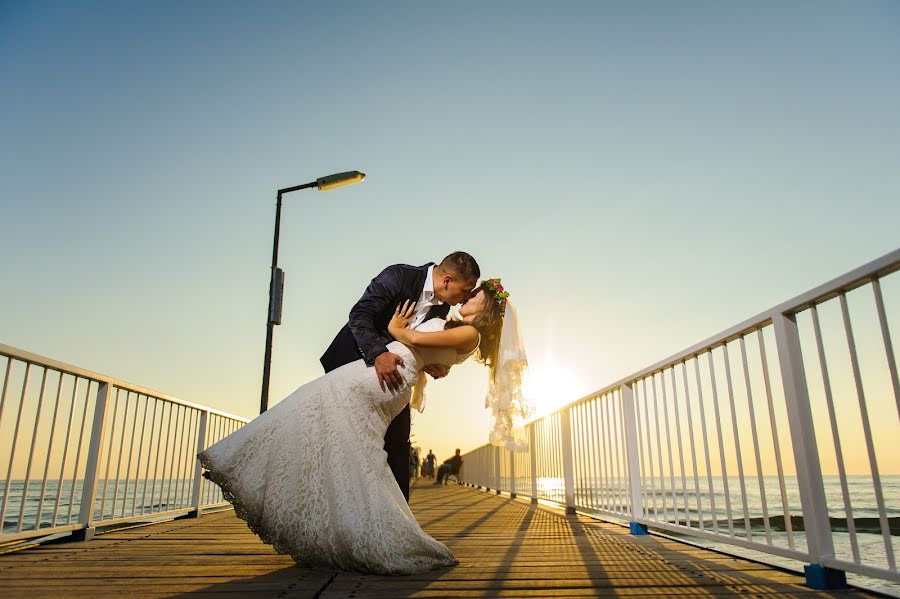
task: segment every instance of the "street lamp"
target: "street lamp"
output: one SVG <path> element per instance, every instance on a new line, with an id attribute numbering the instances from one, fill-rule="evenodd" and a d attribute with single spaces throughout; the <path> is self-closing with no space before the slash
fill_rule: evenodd
<path id="1" fill-rule="evenodd" d="M 287 193 L 295 191 L 314 187 L 322 191 L 326 191 L 359 182 L 365 178 L 365 174 L 358 171 L 350 171 L 319 178 L 314 182 L 278 190 L 277 195 L 275 227 L 274 232 L 274 242 L 269 293 L 269 301 L 267 319 L 267 331 L 261 396 L 260 413 L 265 412 L 268 408 L 269 383 L 270 379 L 272 347 L 274 326 L 281 324 L 282 307 L 283 303 L 284 271 L 277 267 L 282 196 Z"/>

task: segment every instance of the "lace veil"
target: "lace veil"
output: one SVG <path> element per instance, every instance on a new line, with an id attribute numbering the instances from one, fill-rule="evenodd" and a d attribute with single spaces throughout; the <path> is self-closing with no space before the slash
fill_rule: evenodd
<path id="1" fill-rule="evenodd" d="M 514 305 L 508 301 L 506 306 L 501 333 L 500 344 L 493 379 L 489 381 L 485 407 L 492 410 L 492 425 L 489 437 L 491 444 L 515 451 L 528 451 L 528 443 L 523 426 L 525 420 L 533 414 L 534 410 L 533 402 L 524 396 L 522 392 L 523 379 L 527 368 L 527 360 L 519 326 L 517 311 Z"/>

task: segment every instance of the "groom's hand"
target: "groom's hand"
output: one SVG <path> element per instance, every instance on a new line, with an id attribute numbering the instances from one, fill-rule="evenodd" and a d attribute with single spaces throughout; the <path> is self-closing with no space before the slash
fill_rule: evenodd
<path id="1" fill-rule="evenodd" d="M 433 364 L 428 364 L 423 367 L 424 371 L 435 379 L 439 379 L 445 377 L 450 372 L 450 367 L 439 363 Z"/>
<path id="2" fill-rule="evenodd" d="M 404 366 L 404 360 L 398 355 L 389 352 L 385 352 L 378 355 L 375 359 L 374 364 L 380 386 L 383 392 L 387 388 L 394 392 L 398 392 L 403 383 L 402 378 L 397 370 L 397 366 Z"/>

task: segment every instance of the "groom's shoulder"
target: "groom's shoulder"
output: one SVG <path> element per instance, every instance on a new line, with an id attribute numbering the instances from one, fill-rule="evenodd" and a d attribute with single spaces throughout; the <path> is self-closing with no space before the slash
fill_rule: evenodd
<path id="1" fill-rule="evenodd" d="M 401 275 L 413 275 L 420 274 L 426 271 L 434 263 L 427 263 L 421 266 L 417 266 L 406 264 L 396 264 L 386 267 L 382 272 L 384 273 L 389 272 Z"/>
<path id="2" fill-rule="evenodd" d="M 421 266 L 415 266 L 407 264 L 395 264 L 385 267 L 372 281 L 379 281 L 383 284 L 402 285 L 406 285 L 419 284 L 427 272 L 428 268 L 432 263 Z"/>

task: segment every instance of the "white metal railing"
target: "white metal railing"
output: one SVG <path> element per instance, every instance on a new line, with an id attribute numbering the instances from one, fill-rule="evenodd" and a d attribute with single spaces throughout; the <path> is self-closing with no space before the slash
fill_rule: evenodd
<path id="1" fill-rule="evenodd" d="M 246 423 L 246 419 L 148 390 L 131 384 L 0 344 L 0 371 L 3 375 L 0 409 L 0 479 L 0 543 L 66 532 L 83 539 L 91 538 L 96 527 L 192 514 L 228 505 L 217 486 L 202 478 L 197 453 Z"/>
<path id="2" fill-rule="evenodd" d="M 472 485 L 558 503 L 571 512 L 577 510 L 631 522 L 632 531 L 639 535 L 647 526 L 808 562 L 807 577 L 814 585 L 840 583 L 844 571 L 899 582 L 896 556 L 900 534 L 900 476 L 883 477 L 883 462 L 900 475 L 895 444 L 900 435 L 900 389 L 891 331 L 897 332 L 900 289 L 900 249 L 886 255 L 528 424 L 529 451 L 517 454 L 487 444 L 464 455 L 463 480 Z"/>

